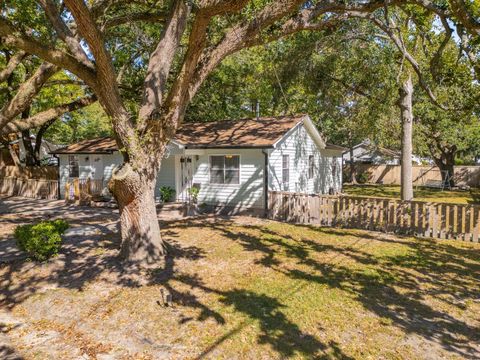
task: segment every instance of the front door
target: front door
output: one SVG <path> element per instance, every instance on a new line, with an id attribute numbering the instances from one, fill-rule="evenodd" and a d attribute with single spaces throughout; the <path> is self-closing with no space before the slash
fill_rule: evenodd
<path id="1" fill-rule="evenodd" d="M 179 163 L 180 170 L 179 189 L 177 199 L 183 202 L 190 202 L 190 195 L 188 190 L 192 187 L 193 177 L 193 158 L 190 156 L 180 156 L 179 159 L 180 165 Z"/>
<path id="2" fill-rule="evenodd" d="M 92 154 L 90 157 L 90 176 L 89 176 L 92 180 L 95 179 L 99 179 L 99 180 L 103 178 L 103 165 L 102 156 L 100 155 Z"/>

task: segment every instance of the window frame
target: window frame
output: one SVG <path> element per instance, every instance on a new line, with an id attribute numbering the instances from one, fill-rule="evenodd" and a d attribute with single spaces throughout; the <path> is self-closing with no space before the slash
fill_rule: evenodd
<path id="1" fill-rule="evenodd" d="M 313 179 L 315 175 L 315 156 L 313 155 L 309 155 L 308 160 L 308 179 Z"/>
<path id="2" fill-rule="evenodd" d="M 78 178 L 80 174 L 79 169 L 79 158 L 78 154 L 69 154 L 68 157 L 68 164 L 69 178 Z M 72 173 L 72 168 L 75 166 L 71 164 L 74 163 L 76 163 L 76 167 L 77 171 L 76 172 L 76 176 L 73 176 Z M 73 158 L 74 160 L 70 159 Z"/>
<path id="3" fill-rule="evenodd" d="M 288 191 L 289 190 L 290 176 L 290 158 L 289 154 L 282 154 L 282 187 L 284 191 Z M 287 159 L 286 163 L 285 159 Z M 287 164 L 286 168 L 285 164 Z M 285 178 L 287 178 L 286 182 Z M 287 175 L 287 176 L 284 175 L 288 174 Z"/>
<path id="4" fill-rule="evenodd" d="M 210 185 L 233 186 L 237 186 L 241 185 L 241 155 L 239 154 L 209 154 L 208 157 L 208 175 L 209 177 L 208 182 Z M 230 157 L 238 157 L 238 182 L 234 183 L 227 183 L 225 182 L 225 178 L 226 172 L 227 170 L 225 166 L 226 162 L 225 159 L 227 156 Z M 216 182 L 212 182 L 212 157 L 223 157 L 223 183 Z"/>

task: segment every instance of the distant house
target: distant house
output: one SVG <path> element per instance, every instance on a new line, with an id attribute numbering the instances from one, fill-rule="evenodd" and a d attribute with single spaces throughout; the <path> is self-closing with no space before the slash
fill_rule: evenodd
<path id="1" fill-rule="evenodd" d="M 246 211 L 264 213 L 268 199 L 268 190 L 309 193 L 332 193 L 341 191 L 342 177 L 342 147 L 327 145 L 308 116 L 297 116 L 275 117 L 200 123 L 185 123 L 178 130 L 175 137 L 168 146 L 158 177 L 155 196 L 159 199 L 159 187 L 168 186 L 175 190 L 176 201 L 187 201 L 189 197 L 188 188 L 199 187 L 198 202 L 226 209 L 231 212 Z M 54 152 L 60 159 L 60 188 L 63 195 L 66 182 L 72 178 L 89 178 L 103 181 L 105 185 L 111 176 L 114 167 L 122 163 L 122 158 L 112 138 L 99 138 L 74 144 Z"/>
<path id="2" fill-rule="evenodd" d="M 4 166 L 15 165 L 15 161 L 12 157 L 11 151 L 14 151 L 20 162 L 20 164 L 25 164 L 26 152 L 23 142 L 18 134 L 12 134 L 12 138 L 8 141 L 8 146 L 0 144 L 0 166 Z M 55 144 L 44 139 L 43 139 L 40 147 L 39 158 L 42 162 L 43 165 L 56 165 L 57 163 L 55 157 L 51 153 L 63 146 L 61 145 Z M 35 147 L 36 141 L 36 136 L 32 134 L 30 135 L 32 146 Z"/>
<path id="3" fill-rule="evenodd" d="M 401 161 L 401 152 L 399 151 L 377 146 L 373 144 L 367 139 L 353 147 L 353 163 L 379 165 L 400 165 Z M 343 163 L 348 164 L 351 162 L 350 157 L 350 149 L 348 149 L 342 153 Z M 430 162 L 429 159 L 423 159 L 416 155 L 412 155 L 412 162 L 420 165 L 423 161 Z"/>

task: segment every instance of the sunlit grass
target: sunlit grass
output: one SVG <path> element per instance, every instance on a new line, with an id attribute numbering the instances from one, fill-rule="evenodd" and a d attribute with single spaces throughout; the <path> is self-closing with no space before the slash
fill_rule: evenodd
<path id="1" fill-rule="evenodd" d="M 443 202 L 465 204 L 480 204 L 480 190 L 474 189 L 468 191 L 454 190 L 445 190 L 430 188 L 414 187 L 414 196 L 415 200 L 431 202 Z M 343 192 L 352 195 L 400 199 L 400 186 L 386 185 L 343 185 Z"/>

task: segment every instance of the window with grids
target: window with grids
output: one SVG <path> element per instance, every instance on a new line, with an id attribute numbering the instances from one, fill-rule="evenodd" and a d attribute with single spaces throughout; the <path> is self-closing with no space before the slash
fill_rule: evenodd
<path id="1" fill-rule="evenodd" d="M 289 155 L 283 155 L 282 158 L 282 180 L 283 188 L 284 190 L 288 190 L 289 186 Z"/>
<path id="2" fill-rule="evenodd" d="M 240 184 L 240 155 L 222 155 L 220 156 L 210 156 L 210 183 L 215 184 Z"/>
<path id="3" fill-rule="evenodd" d="M 308 159 L 308 178 L 311 179 L 314 177 L 314 156 L 312 155 L 310 155 Z"/>
<path id="4" fill-rule="evenodd" d="M 74 178 L 78 177 L 79 175 L 79 171 L 78 156 L 76 155 L 70 155 L 68 156 L 69 170 L 69 177 Z"/>

